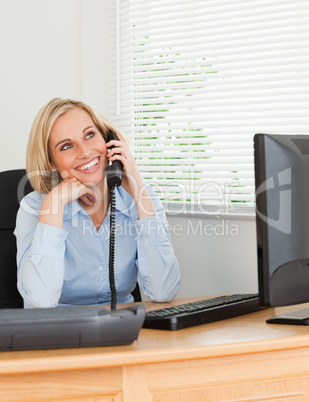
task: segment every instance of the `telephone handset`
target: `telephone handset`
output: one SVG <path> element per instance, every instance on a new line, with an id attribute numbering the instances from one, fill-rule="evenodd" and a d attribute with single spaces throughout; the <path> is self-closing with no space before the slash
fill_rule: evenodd
<path id="1" fill-rule="evenodd" d="M 121 186 L 122 181 L 123 167 L 122 163 L 118 160 L 116 160 L 111 163 L 111 165 L 107 167 L 105 172 L 106 172 L 107 181 L 109 185 L 112 189 L 116 187 L 117 186 Z M 112 140 L 118 140 L 118 139 L 115 133 L 111 130 L 108 133 L 107 138 L 107 142 L 111 141 Z"/>

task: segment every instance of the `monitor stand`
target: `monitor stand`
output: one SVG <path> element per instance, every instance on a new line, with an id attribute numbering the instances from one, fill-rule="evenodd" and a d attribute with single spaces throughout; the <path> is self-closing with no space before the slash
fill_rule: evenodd
<path id="1" fill-rule="evenodd" d="M 291 312 L 276 316 L 265 321 L 268 323 L 280 324 L 297 325 L 302 325 L 306 326 L 309 325 L 309 307 L 308 307 L 300 309 Z"/>

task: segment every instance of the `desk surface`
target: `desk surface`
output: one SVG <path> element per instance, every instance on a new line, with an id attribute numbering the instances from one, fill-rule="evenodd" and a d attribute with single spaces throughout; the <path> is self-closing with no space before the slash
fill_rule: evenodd
<path id="1" fill-rule="evenodd" d="M 176 331 L 168 331 L 145 329 L 141 330 L 138 340 L 131 345 L 123 346 L 45 350 L 39 351 L 0 352 L 0 374 L 24 373 L 61 370 L 98 368 L 107 367 L 115 367 L 145 364 L 201 359 L 280 350 L 290 350 L 309 346 L 309 327 L 267 324 L 266 319 L 282 313 L 306 306 L 302 305 L 297 307 L 271 308 L 239 317 Z M 194 301 L 201 298 L 176 299 L 167 305 L 175 305 L 190 301 Z M 147 310 L 158 308 L 158 304 L 147 302 L 146 306 Z"/>

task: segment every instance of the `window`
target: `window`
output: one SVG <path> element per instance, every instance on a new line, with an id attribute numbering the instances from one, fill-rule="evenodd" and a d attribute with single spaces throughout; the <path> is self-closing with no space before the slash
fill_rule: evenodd
<path id="1" fill-rule="evenodd" d="M 110 60 L 109 117 L 134 140 L 134 151 L 141 173 L 146 181 L 152 184 L 160 195 L 168 211 L 200 211 L 204 213 L 254 214 L 254 186 L 253 137 L 255 133 L 309 133 L 309 51 L 308 1 L 262 0 L 218 1 L 210 0 L 122 0 L 110 2 L 109 29 Z"/>

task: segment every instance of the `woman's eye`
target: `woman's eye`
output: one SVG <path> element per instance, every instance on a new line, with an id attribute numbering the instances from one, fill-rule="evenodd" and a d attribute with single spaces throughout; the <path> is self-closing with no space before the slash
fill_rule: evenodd
<path id="1" fill-rule="evenodd" d="M 68 143 L 66 144 L 65 144 L 61 147 L 60 151 L 61 149 L 61 151 L 66 150 L 72 147 L 72 145 Z"/>
<path id="2" fill-rule="evenodd" d="M 86 139 L 91 138 L 96 134 L 92 131 L 90 133 L 89 131 L 86 135 Z"/>

